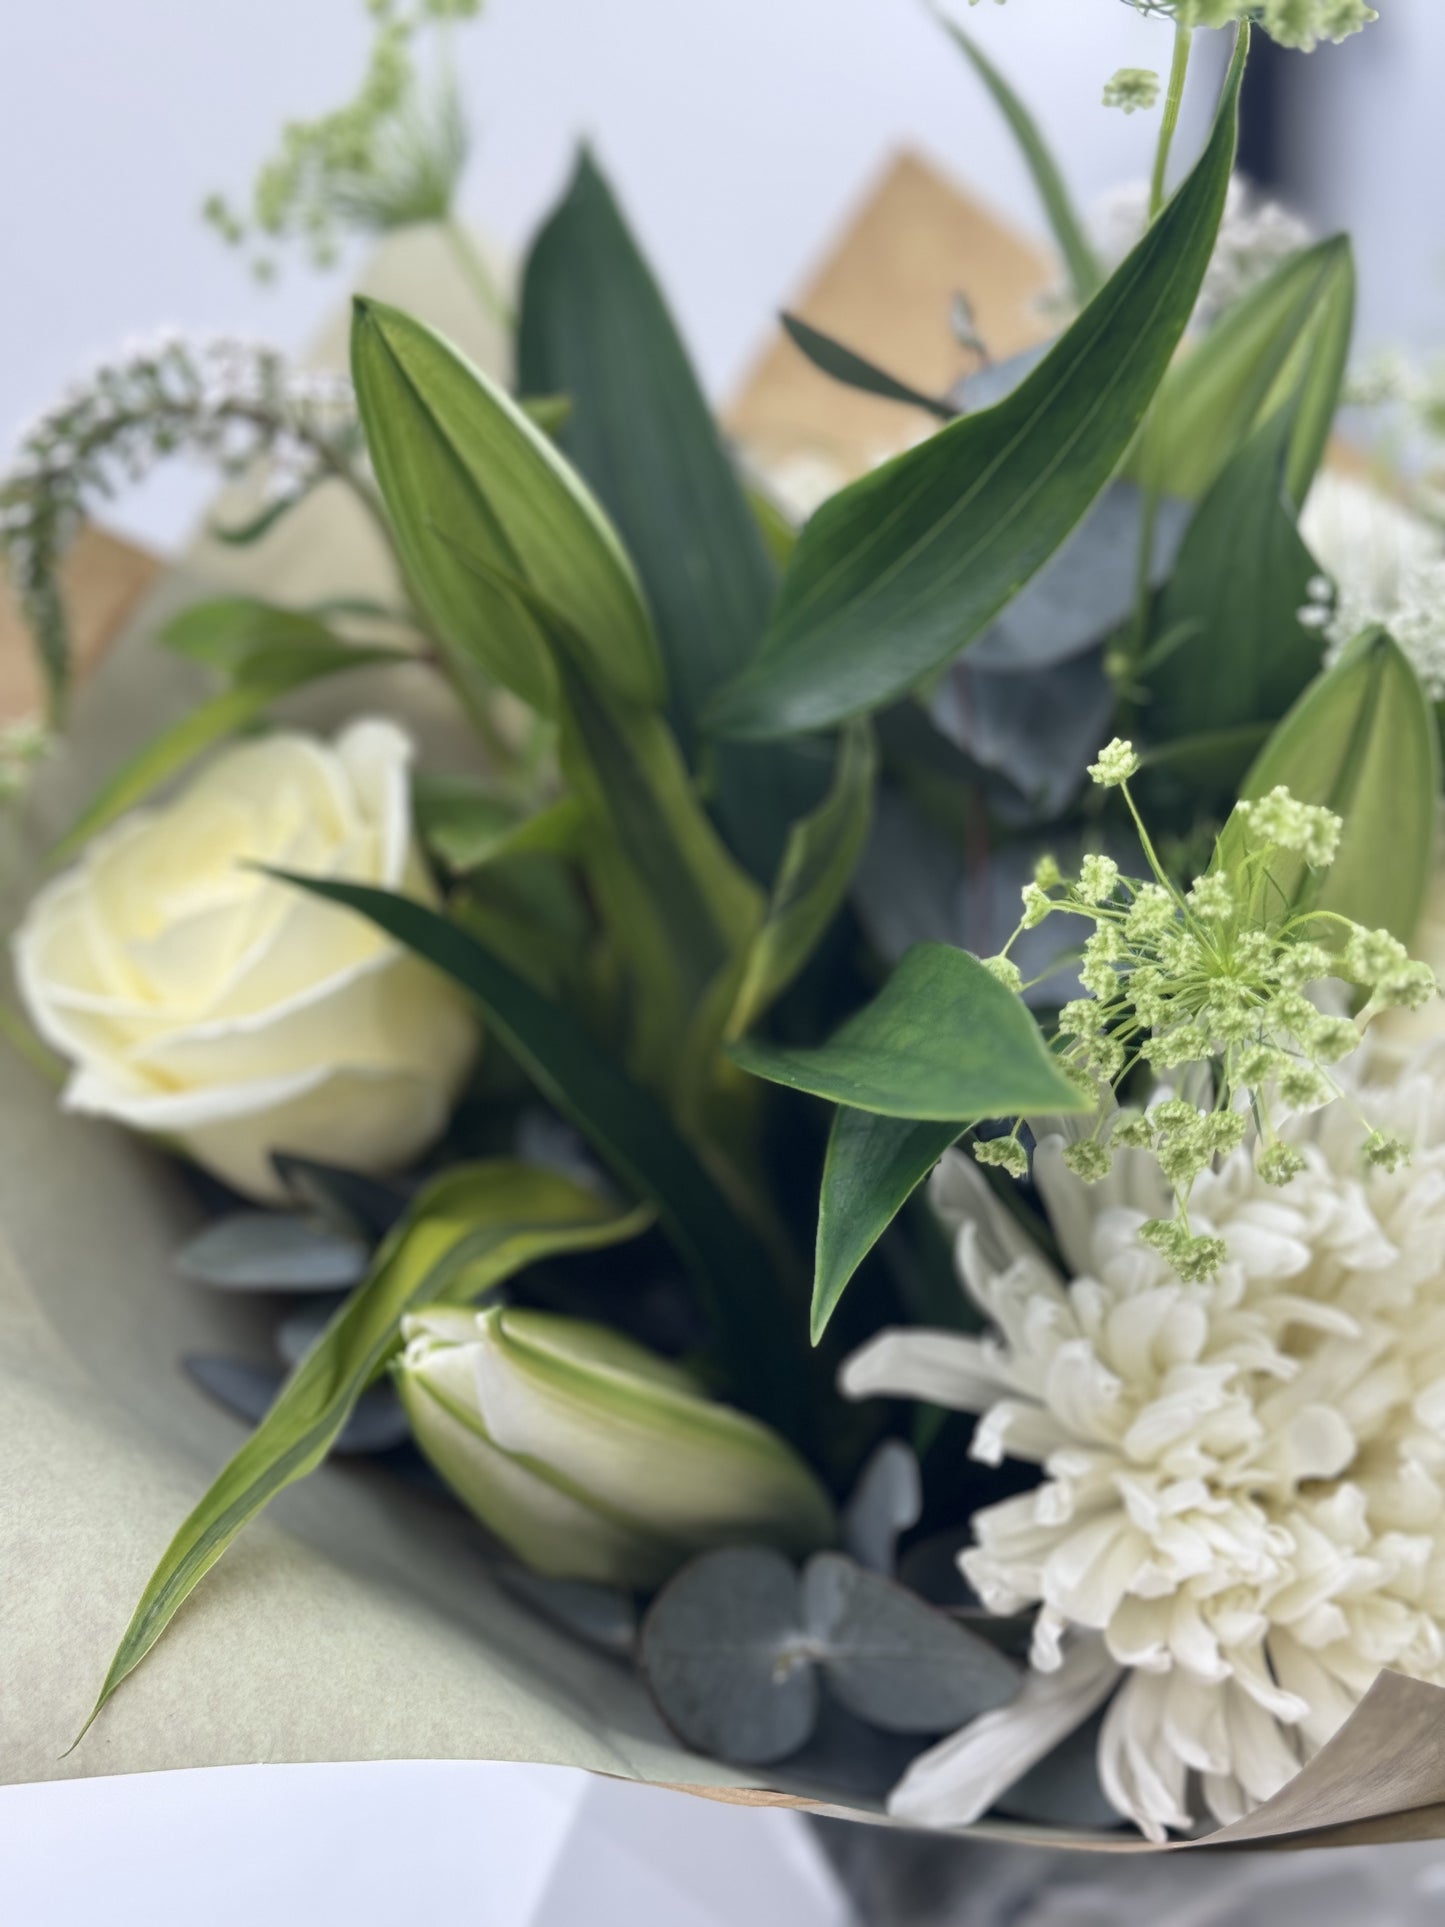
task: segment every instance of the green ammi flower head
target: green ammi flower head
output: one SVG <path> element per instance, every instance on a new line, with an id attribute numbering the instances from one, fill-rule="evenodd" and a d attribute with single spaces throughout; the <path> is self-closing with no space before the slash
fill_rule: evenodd
<path id="1" fill-rule="evenodd" d="M 1363 0 L 1125 0 L 1139 12 L 1169 18 L 1185 29 L 1226 27 L 1243 21 L 1257 24 L 1280 45 L 1311 52 L 1323 41 L 1339 43 L 1378 19 L 1378 13 Z M 1124 105 L 1123 101 L 1110 99 L 1106 93 L 1106 105 Z M 1134 105 L 1151 105 L 1150 101 L 1137 100 Z"/>
<path id="2" fill-rule="evenodd" d="M 1328 1070 L 1356 1048 L 1371 1017 L 1387 1007 L 1418 1008 L 1439 992 L 1434 974 L 1387 931 L 1371 931 L 1341 915 L 1289 903 L 1273 875 L 1282 858 L 1322 873 L 1336 858 L 1342 820 L 1326 808 L 1301 802 L 1282 787 L 1238 807 L 1209 871 L 1183 892 L 1164 873 L 1128 788 L 1140 762 L 1130 743 L 1115 740 L 1089 772 L 1100 787 L 1120 789 L 1134 819 L 1152 878 L 1128 879 L 1108 855 L 1087 856 L 1072 882 L 1047 858 L 1023 893 L 1023 918 L 1003 954 L 988 964 L 1004 981 L 1022 987 L 1008 953 L 1019 934 L 1062 912 L 1092 922 L 1079 973 L 1086 995 L 1063 1006 L 1058 1026 L 1063 1062 L 1101 1101 L 1096 1129 L 1065 1154 L 1077 1174 L 1092 1182 L 1106 1175 L 1119 1145 L 1152 1151 L 1176 1193 L 1178 1216 L 1146 1225 L 1143 1232 L 1186 1279 L 1212 1276 L 1225 1254 L 1219 1241 L 1192 1234 L 1187 1205 L 1193 1182 L 1217 1157 L 1239 1148 L 1254 1123 L 1256 1167 L 1268 1183 L 1284 1185 L 1303 1168 L 1300 1154 L 1278 1136 L 1278 1121 L 1344 1095 Z M 1163 1077 L 1198 1067 L 1184 1086 L 1209 1090 L 1204 1102 L 1169 1095 L 1145 1111 L 1116 1110 L 1113 1099 L 1140 1065 Z M 1344 981 L 1368 994 L 1356 1019 L 1322 1010 L 1307 992 L 1327 980 Z M 981 1160 L 1023 1175 L 1028 1159 L 1016 1131 L 975 1148 Z M 1392 1170 L 1406 1160 L 1408 1148 L 1395 1137 L 1371 1130 L 1364 1145 L 1367 1160 Z"/>

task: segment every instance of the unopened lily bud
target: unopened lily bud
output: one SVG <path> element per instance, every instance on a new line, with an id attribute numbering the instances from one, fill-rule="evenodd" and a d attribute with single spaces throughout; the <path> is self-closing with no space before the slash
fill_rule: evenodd
<path id="1" fill-rule="evenodd" d="M 542 1574 L 645 1589 L 658 1585 L 693 1554 L 722 1544 L 761 1544 L 801 1557 L 831 1542 L 835 1532 L 832 1505 L 813 1474 L 784 1441 L 760 1422 L 706 1397 L 691 1374 L 605 1327 L 577 1319 L 521 1309 L 472 1310 L 435 1307 L 403 1319 L 404 1352 L 396 1368 L 397 1383 L 419 1447 L 464 1504 L 521 1559 Z"/>

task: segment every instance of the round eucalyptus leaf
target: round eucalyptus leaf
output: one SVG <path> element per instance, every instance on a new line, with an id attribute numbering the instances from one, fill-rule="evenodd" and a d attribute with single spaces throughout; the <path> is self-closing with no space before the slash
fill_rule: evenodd
<path id="1" fill-rule="evenodd" d="M 922 1509 L 921 1473 L 916 1455 L 904 1441 L 890 1438 L 877 1447 L 864 1466 L 843 1515 L 843 1540 L 849 1554 L 861 1565 L 886 1576 L 893 1573 L 898 1537 L 917 1523 Z"/>
<path id="2" fill-rule="evenodd" d="M 1020 1670 L 993 1646 L 891 1581 L 838 1554 L 822 1552 L 809 1561 L 801 1581 L 806 1629 L 816 1643 L 827 1688 L 845 1708 L 885 1731 L 926 1734 L 946 1731 L 1011 1700 L 1019 1688 Z"/>
<path id="3" fill-rule="evenodd" d="M 314 1213 L 341 1236 L 357 1239 L 369 1245 L 380 1241 L 395 1225 L 409 1204 L 408 1192 L 400 1185 L 283 1152 L 273 1152 L 271 1161 L 279 1176 L 297 1202 Z"/>
<path id="4" fill-rule="evenodd" d="M 819 1684 L 802 1628 L 799 1580 L 791 1563 L 774 1550 L 728 1548 L 706 1553 L 688 1565 L 658 1594 L 643 1622 L 640 1651 L 642 1674 L 664 1719 L 684 1743 L 705 1754 L 740 1764 L 767 1764 L 790 1757 L 809 1740 L 819 1715 Z"/>
<path id="5" fill-rule="evenodd" d="M 359 1241 L 316 1226 L 294 1213 L 244 1210 L 218 1219 L 178 1253 L 174 1266 L 185 1278 L 214 1288 L 248 1291 L 344 1291 L 360 1281 L 368 1263 L 367 1247 Z"/>

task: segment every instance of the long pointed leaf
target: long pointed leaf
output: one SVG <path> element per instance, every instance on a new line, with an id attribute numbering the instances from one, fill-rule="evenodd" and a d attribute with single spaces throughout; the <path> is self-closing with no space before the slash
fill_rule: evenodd
<path id="1" fill-rule="evenodd" d="M 821 1188 L 811 1320 L 811 1341 L 817 1345 L 851 1277 L 915 1190 L 967 1126 L 966 1122 L 920 1122 L 885 1117 L 839 1106 L 831 1130 Z"/>
<path id="2" fill-rule="evenodd" d="M 670 687 L 670 718 L 685 756 L 694 759 L 700 713 L 715 690 L 746 666 L 760 644 L 776 594 L 777 566 L 708 405 L 665 297 L 596 161 L 584 152 L 559 205 L 536 238 L 523 278 L 518 356 L 524 384 L 568 394 L 574 406 L 559 441 L 613 518 L 639 571 L 654 614 Z M 790 821 L 817 802 L 813 764 L 788 747 L 763 750 L 733 744 L 716 752 L 711 769 L 714 814 L 732 848 L 758 879 L 773 875 Z"/>
<path id="3" fill-rule="evenodd" d="M 940 22 L 972 65 L 1010 127 L 1031 174 L 1055 240 L 1064 259 L 1077 300 L 1084 304 L 1097 292 L 1103 279 L 1098 263 L 1059 168 L 1037 124 L 1019 96 L 970 35 L 955 22 L 940 14 Z"/>
<path id="4" fill-rule="evenodd" d="M 752 945 L 728 1030 L 735 1036 L 748 1029 L 801 971 L 844 902 L 870 826 L 877 761 L 876 747 L 868 725 L 854 723 L 841 734 L 833 784 L 820 807 L 793 827 L 763 925 Z"/>
<path id="5" fill-rule="evenodd" d="M 1241 795 L 1253 799 L 1283 784 L 1301 801 L 1328 806 L 1344 819 L 1336 862 L 1315 876 L 1297 858 L 1281 857 L 1273 872 L 1273 884 L 1294 906 L 1333 911 L 1372 927 L 1384 927 L 1407 943 L 1412 940 L 1434 867 L 1440 778 L 1438 738 L 1432 709 L 1410 662 L 1386 632 L 1378 631 L 1359 640 L 1342 660 L 1312 683 L 1274 732 L 1247 775 Z M 1221 837 L 1217 863 L 1228 868 L 1241 853 L 1239 819 L 1231 818 Z M 1273 914 L 1281 898 L 1272 891 L 1267 908 Z"/>
<path id="6" fill-rule="evenodd" d="M 281 1389 L 273 1406 L 179 1530 L 147 1585 L 106 1676 L 91 1720 L 156 1642 L 181 1604 L 240 1532 L 277 1494 L 318 1466 L 336 1441 L 362 1392 L 375 1380 L 398 1345 L 402 1315 L 420 1303 L 468 1302 L 541 1257 L 596 1248 L 637 1235 L 649 1222 L 646 1210 L 624 1213 L 562 1175 L 505 1161 L 457 1168 L 429 1188 L 383 1245 L 368 1278 L 353 1292 Z"/>
<path id="7" fill-rule="evenodd" d="M 878 996 L 819 1048 L 801 1049 L 750 1040 L 732 1046 L 728 1056 L 753 1075 L 854 1108 L 909 1121 L 973 1120 L 1041 1112 L 1079 1112 L 1089 1107 L 1051 1055 L 1032 1015 L 975 957 L 944 943 L 920 943 L 908 951 Z"/>
<path id="8" fill-rule="evenodd" d="M 409 898 L 358 885 L 289 874 L 285 880 L 359 912 L 462 986 L 482 1004 L 492 1028 L 544 1096 L 575 1124 L 624 1186 L 656 1207 L 662 1226 L 698 1281 L 716 1332 L 719 1353 L 734 1398 L 796 1437 L 799 1423 L 798 1379 L 791 1366 L 790 1318 L 770 1260 L 758 1237 L 740 1220 L 718 1185 L 659 1104 L 601 1048 L 570 1010 L 548 1000 L 464 930 Z"/>
<path id="9" fill-rule="evenodd" d="M 1285 484 L 1295 507 L 1301 506 L 1334 425 L 1354 317 L 1355 274 L 1349 238 L 1337 235 L 1286 259 L 1271 275 L 1219 318 L 1202 342 L 1172 368 L 1161 387 L 1139 457 L 1149 481 L 1163 493 L 1193 499 L 1205 494 L 1240 447 L 1278 410 L 1292 405 L 1295 412 Z"/>
<path id="10" fill-rule="evenodd" d="M 834 496 L 807 525 L 786 578 L 778 610 L 756 660 L 714 703 L 711 723 L 720 734 L 765 740 L 827 726 L 898 697 L 972 641 L 1061 545 L 1113 474 L 1143 420 L 1191 315 L 1215 241 L 1235 151 L 1238 98 L 1249 35 L 1243 27 L 1212 136 L 1191 176 L 1132 254 L 1034 372 L 996 407 L 958 422 Z"/>
<path id="11" fill-rule="evenodd" d="M 929 413 L 944 421 L 955 420 L 962 411 L 947 400 L 926 394 L 890 374 L 832 337 L 796 316 L 786 312 L 781 317 L 783 327 L 796 346 L 820 371 L 843 384 L 881 398 L 901 403 Z"/>

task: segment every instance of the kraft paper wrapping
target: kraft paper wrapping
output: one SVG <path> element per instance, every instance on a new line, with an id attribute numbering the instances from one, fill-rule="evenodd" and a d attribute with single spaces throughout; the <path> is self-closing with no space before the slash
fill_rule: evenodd
<path id="1" fill-rule="evenodd" d="M 200 1218 L 185 1176 L 161 1153 L 106 1125 L 63 1115 L 52 1090 L 12 1053 L 0 1050 L 0 1783 L 238 1763 L 469 1758 L 575 1766 L 744 1803 L 787 1805 L 878 1823 L 878 1811 L 689 1755 L 671 1739 L 628 1670 L 555 1632 L 495 1587 L 463 1513 L 374 1467 L 332 1463 L 280 1499 L 229 1551 L 77 1748 L 69 1752 L 135 1601 L 177 1525 L 239 1441 L 240 1431 L 179 1370 L 186 1351 L 269 1351 L 266 1314 L 237 1296 L 206 1292 L 175 1277 L 170 1258 Z M 1278 1797 L 1239 1825 L 1170 1849 L 1420 1840 L 1445 1836 L 1445 1691 L 1387 1674 L 1332 1744 Z M 123 753 L 197 699 L 195 673 L 149 645 L 158 621 L 215 581 L 213 547 L 204 547 L 205 577 L 175 574 L 153 594 L 82 695 L 65 757 L 46 772 L 23 823 L 0 823 L 0 929 L 8 928 L 42 868 L 39 854 Z M 236 577 L 283 601 L 357 581 L 366 533 L 325 495 L 308 506 L 301 536 L 283 526 Z M 381 706 L 406 713 L 429 755 L 459 755 L 457 735 L 419 671 L 339 683 L 299 708 L 314 723 Z M 1136 1839 L 990 1824 L 972 1831 L 990 1838 L 1119 1852 L 1154 1851 Z M 411 300 L 443 318 L 445 274 L 436 300 Z"/>

